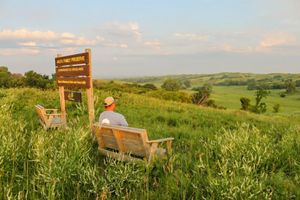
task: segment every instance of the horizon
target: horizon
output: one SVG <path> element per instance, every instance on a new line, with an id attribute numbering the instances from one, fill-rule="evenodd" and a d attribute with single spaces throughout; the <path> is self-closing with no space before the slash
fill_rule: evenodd
<path id="1" fill-rule="evenodd" d="M 93 77 L 104 78 L 114 78 L 163 76 L 185 74 L 211 74 L 229 72 L 262 74 L 275 73 L 300 73 L 300 15 L 299 11 L 300 3 L 296 0 L 262 0 L 246 1 L 228 0 L 221 2 L 215 0 L 157 1 L 150 3 L 143 1 L 134 2 L 127 0 L 121 1 L 92 1 L 85 3 L 78 1 L 71 2 L 65 1 L 32 1 L 20 2 L 16 0 L 0 2 L 0 66 L 7 66 L 12 73 L 24 73 L 32 69 L 38 73 L 50 75 L 55 72 L 54 58 L 58 54 L 67 55 L 84 52 L 87 47 L 92 50 Z"/>

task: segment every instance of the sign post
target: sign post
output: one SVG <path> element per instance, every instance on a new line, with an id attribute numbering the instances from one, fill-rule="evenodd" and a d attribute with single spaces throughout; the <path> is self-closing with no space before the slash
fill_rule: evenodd
<path id="1" fill-rule="evenodd" d="M 65 88 L 70 89 L 86 89 L 87 95 L 88 110 L 89 116 L 90 127 L 92 127 L 94 120 L 94 110 L 93 89 L 92 76 L 91 53 L 91 49 L 86 49 L 84 53 L 77 54 L 65 56 L 61 56 L 59 53 L 55 59 L 57 84 L 59 88 L 61 111 L 65 121 L 66 120 L 65 97 Z"/>

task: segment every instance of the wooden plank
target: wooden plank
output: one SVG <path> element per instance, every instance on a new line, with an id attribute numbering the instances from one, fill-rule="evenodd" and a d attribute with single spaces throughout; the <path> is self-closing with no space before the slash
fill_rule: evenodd
<path id="1" fill-rule="evenodd" d="M 120 126 L 116 126 L 110 125 L 100 124 L 99 122 L 94 125 L 98 126 L 101 126 L 103 128 L 112 129 L 116 129 L 122 131 L 126 131 L 134 133 L 145 133 L 146 131 L 145 129 L 137 128 L 128 127 Z"/>
<path id="2" fill-rule="evenodd" d="M 93 88 L 93 82 L 91 76 L 92 78 L 92 69 L 91 54 L 91 50 L 89 49 L 87 49 L 85 50 L 88 57 L 88 62 L 86 63 L 89 63 L 89 77 L 90 75 L 88 82 L 89 80 L 89 88 L 88 86 L 86 93 L 87 91 L 87 96 L 88 110 L 90 126 L 91 130 L 92 129 L 95 117 L 94 110 L 94 105 Z"/>
<path id="3" fill-rule="evenodd" d="M 88 77 L 57 77 L 57 84 L 60 88 L 62 86 L 70 89 L 77 88 L 90 88 L 90 78 Z"/>
<path id="4" fill-rule="evenodd" d="M 145 157 L 148 162 L 151 162 L 155 156 L 162 156 L 166 154 L 166 149 L 162 148 L 158 148 L 159 144 L 163 142 L 166 142 L 167 149 L 169 154 L 171 151 L 171 147 L 173 138 L 167 138 L 150 141 L 149 142 L 147 133 L 145 129 L 139 129 L 123 127 L 105 125 L 101 125 L 99 122 L 94 125 L 96 131 L 98 142 L 101 141 L 100 136 L 104 141 L 105 145 L 100 146 L 100 142 L 99 144 L 101 151 L 105 153 L 105 155 L 115 157 L 113 158 L 125 161 L 122 156 L 127 156 L 128 160 L 130 160 L 136 156 L 141 157 Z M 115 150 L 119 150 L 119 152 L 115 152 L 106 148 L 114 149 Z"/>
<path id="5" fill-rule="evenodd" d="M 59 89 L 60 103 L 62 118 L 65 123 L 66 121 L 66 115 L 65 102 L 64 91 L 64 87 L 60 86 Z"/>
<path id="6" fill-rule="evenodd" d="M 111 148 L 116 150 L 120 150 L 119 149 L 116 139 L 113 137 L 102 136 L 100 140 L 104 143 L 104 148 Z"/>
<path id="7" fill-rule="evenodd" d="M 90 76 L 90 72 L 89 67 L 90 69 L 89 65 L 82 65 L 80 66 L 61 67 L 56 67 L 56 77 L 68 77 L 85 76 Z"/>
<path id="8" fill-rule="evenodd" d="M 67 91 L 64 92 L 65 100 L 77 102 L 82 102 L 82 96 L 81 92 Z"/>
<path id="9" fill-rule="evenodd" d="M 122 136 L 120 132 L 121 131 L 115 130 L 113 130 L 113 133 L 115 138 L 118 145 L 119 151 L 123 153 L 125 152 L 125 148 L 122 142 Z"/>
<path id="10" fill-rule="evenodd" d="M 55 65 L 58 66 L 76 65 L 79 64 L 88 64 L 89 62 L 89 57 L 88 52 L 84 52 L 86 53 L 74 54 L 75 55 L 62 56 L 64 57 L 60 56 L 55 58 Z"/>
<path id="11" fill-rule="evenodd" d="M 109 157 L 122 161 L 126 161 L 135 162 L 144 163 L 145 161 L 143 159 L 135 158 L 131 156 L 125 155 L 127 154 L 118 153 L 114 152 L 99 148 L 99 152 L 104 155 L 108 157 Z"/>

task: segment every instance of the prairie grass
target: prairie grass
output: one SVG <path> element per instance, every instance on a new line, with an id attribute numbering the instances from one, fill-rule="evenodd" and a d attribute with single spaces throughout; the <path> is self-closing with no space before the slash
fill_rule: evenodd
<path id="1" fill-rule="evenodd" d="M 145 96 L 114 92 L 94 91 L 96 120 L 102 110 L 102 99 L 110 94 L 118 98 L 118 111 L 125 115 L 130 126 L 148 129 L 149 138 L 153 139 L 171 136 L 175 138 L 172 155 L 149 165 L 143 165 L 119 162 L 115 160 L 102 157 L 97 150 L 97 145 L 92 136 L 88 127 L 88 118 L 86 104 L 67 103 L 68 123 L 68 128 L 55 130 L 45 131 L 40 127 L 34 108 L 34 104 L 41 104 L 50 108 L 59 108 L 59 102 L 58 91 L 43 91 L 25 88 L 17 89 L 0 90 L 0 199 L 95 199 L 96 197 L 106 199 L 300 199 L 300 131 L 298 118 L 263 116 L 243 112 L 217 110 L 150 98 Z"/>

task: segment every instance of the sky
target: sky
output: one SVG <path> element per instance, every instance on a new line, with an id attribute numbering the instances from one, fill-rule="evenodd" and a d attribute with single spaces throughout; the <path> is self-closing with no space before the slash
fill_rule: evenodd
<path id="1" fill-rule="evenodd" d="M 32 70 L 45 74 L 51 74 L 55 72 L 55 66 L 54 59 L 57 54 L 67 55 L 84 52 L 85 48 L 90 48 L 92 52 L 92 60 L 93 76 L 99 78 L 109 78 L 185 74 L 229 72 L 274 73 L 280 72 L 289 73 L 300 73 L 300 0 L 294 0 L 130 0 L 91 0 L 87 1 L 71 0 L 0 0 L 0 66 L 7 66 L 12 73 L 22 73 Z"/>

